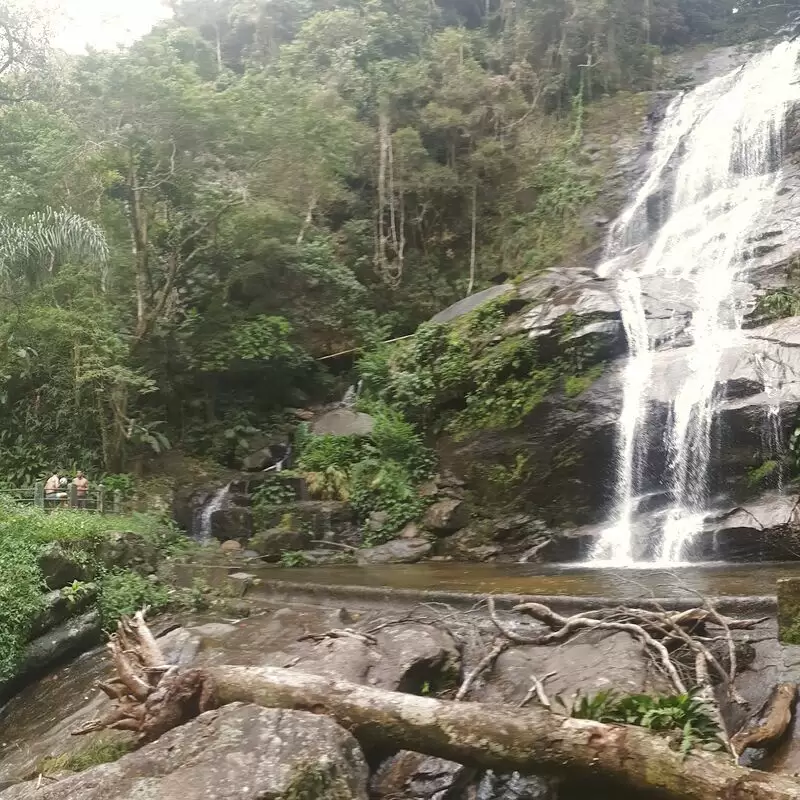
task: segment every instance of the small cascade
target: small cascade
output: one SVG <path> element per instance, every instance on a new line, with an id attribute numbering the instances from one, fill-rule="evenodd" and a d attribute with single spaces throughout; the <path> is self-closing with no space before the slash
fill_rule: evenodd
<path id="1" fill-rule="evenodd" d="M 212 516 L 215 512 L 226 508 L 231 490 L 230 483 L 217 490 L 199 511 L 197 523 L 195 530 L 195 538 L 204 541 L 208 541 L 212 536 L 211 526 Z"/>
<path id="2" fill-rule="evenodd" d="M 680 561 L 692 536 L 701 528 L 708 505 L 713 419 L 717 400 L 717 371 L 726 349 L 742 340 L 743 305 L 737 292 L 746 269 L 746 240 L 755 220 L 770 209 L 780 181 L 784 123 L 787 110 L 800 99 L 797 63 L 800 41 L 784 42 L 742 67 L 674 99 L 654 144 L 646 179 L 629 205 L 611 227 L 600 275 L 614 279 L 630 353 L 623 378 L 623 409 L 619 423 L 615 510 L 594 555 L 594 561 L 629 565 L 647 551 L 650 559 L 667 564 Z M 639 498 L 651 491 L 667 492 L 670 502 L 645 548 L 636 533 L 636 512 Z M 653 310 L 654 297 L 661 309 L 672 308 L 673 333 L 658 327 Z M 651 387 L 669 363 L 669 381 L 658 407 L 651 398 Z M 772 421 L 777 437 L 780 425 L 778 408 Z M 668 350 L 668 361 L 655 361 Z"/>
<path id="3" fill-rule="evenodd" d="M 340 402 L 340 407 L 347 408 L 353 408 L 356 404 L 361 392 L 363 385 L 363 380 L 359 380 L 357 384 L 349 386 Z"/>

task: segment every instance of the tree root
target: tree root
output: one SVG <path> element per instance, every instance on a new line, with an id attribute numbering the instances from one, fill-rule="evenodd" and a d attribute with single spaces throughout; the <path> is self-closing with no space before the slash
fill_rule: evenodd
<path id="1" fill-rule="evenodd" d="M 89 721 L 72 733 L 82 735 L 106 729 L 129 730 L 137 733 L 141 742 L 153 741 L 169 730 L 216 706 L 216 694 L 214 681 L 200 669 L 180 669 L 167 663 L 156 640 L 145 623 L 144 612 L 140 611 L 131 619 L 122 619 L 108 646 L 117 675 L 112 680 L 98 683 L 98 687 L 116 704 L 101 718 Z"/>

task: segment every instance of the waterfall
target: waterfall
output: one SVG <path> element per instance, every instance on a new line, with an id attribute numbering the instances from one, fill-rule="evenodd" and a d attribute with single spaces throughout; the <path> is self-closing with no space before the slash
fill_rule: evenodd
<path id="1" fill-rule="evenodd" d="M 216 490 L 216 491 L 202 508 L 199 515 L 196 537 L 202 541 L 206 541 L 210 539 L 212 535 L 211 526 L 212 516 L 216 511 L 224 509 L 226 507 L 231 489 L 230 483 Z"/>
<path id="2" fill-rule="evenodd" d="M 746 267 L 743 250 L 754 220 L 769 209 L 779 183 L 784 121 L 787 111 L 800 97 L 796 64 L 800 42 L 784 42 L 741 67 L 672 100 L 654 144 L 646 178 L 634 198 L 612 226 L 599 274 L 614 279 L 630 353 L 623 376 L 623 408 L 619 422 L 615 509 L 612 518 L 596 549 L 594 560 L 631 564 L 637 556 L 635 521 L 638 498 L 648 484 L 668 493 L 670 505 L 662 517 L 653 553 L 658 562 L 679 561 L 687 542 L 701 526 L 708 501 L 708 479 L 717 369 L 724 350 L 736 342 L 744 314 L 736 292 Z M 656 350 L 670 350 L 675 363 L 666 424 L 655 414 L 650 395 Z M 689 320 L 684 327 L 674 323 L 670 332 L 654 328 L 650 312 L 655 297 L 673 307 L 673 323 Z M 667 459 L 661 475 L 646 474 L 652 449 L 662 447 Z"/>

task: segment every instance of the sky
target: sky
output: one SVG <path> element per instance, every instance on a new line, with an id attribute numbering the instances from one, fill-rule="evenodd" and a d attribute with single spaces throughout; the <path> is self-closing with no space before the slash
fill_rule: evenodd
<path id="1" fill-rule="evenodd" d="M 28 0 L 28 5 L 45 7 L 56 12 L 53 27 L 55 44 L 71 53 L 82 53 L 87 44 L 98 49 L 112 48 L 120 44 L 127 44 L 149 31 L 155 23 L 170 14 L 162 0 L 44 0 Z"/>

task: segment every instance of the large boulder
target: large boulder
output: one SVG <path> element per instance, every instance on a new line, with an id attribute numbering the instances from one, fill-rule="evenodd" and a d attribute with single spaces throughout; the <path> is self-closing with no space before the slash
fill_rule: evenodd
<path id="1" fill-rule="evenodd" d="M 794 560 L 800 558 L 800 512 L 798 508 L 798 498 L 794 495 L 767 494 L 752 502 L 709 514 L 705 520 L 703 530 L 694 536 L 688 544 L 685 556 L 693 560 L 716 561 L 751 562 Z"/>
<path id="2" fill-rule="evenodd" d="M 249 542 L 248 547 L 256 552 L 267 562 L 276 562 L 280 560 L 282 554 L 287 551 L 306 550 L 312 545 L 313 534 L 303 531 L 295 531 L 275 528 L 265 531 L 257 532 Z"/>
<path id="3" fill-rule="evenodd" d="M 436 502 L 428 508 L 423 521 L 423 526 L 428 530 L 438 535 L 447 535 L 455 532 L 469 525 L 470 517 L 470 508 L 464 500 L 453 498 L 446 498 Z"/>
<path id="4" fill-rule="evenodd" d="M 408 538 L 400 538 L 375 547 L 360 549 L 357 553 L 357 561 L 361 566 L 397 563 L 416 563 L 430 553 L 433 545 L 427 539 L 421 538 L 412 539 Z"/>
<path id="5" fill-rule="evenodd" d="M 0 794 L 2 800 L 129 800 L 135 798 L 165 800 L 296 800 L 307 797 L 355 800 L 366 800 L 367 766 L 356 740 L 329 718 L 305 712 L 263 708 L 233 703 L 219 710 L 205 713 L 196 719 L 167 733 L 157 741 L 110 764 L 103 765 L 53 783 L 30 782 L 11 787 Z"/>
<path id="6" fill-rule="evenodd" d="M 621 693 L 657 693 L 670 691 L 670 686 L 643 651 L 640 643 L 624 632 L 608 635 L 602 632 L 586 633 L 563 647 L 537 646 L 516 647 L 500 655 L 495 664 L 491 680 L 474 690 L 474 699 L 484 702 L 519 704 L 531 687 L 531 676 L 550 676 L 543 684 L 549 698 L 558 697 L 569 707 L 576 695 L 591 696 L 602 690 L 614 690 Z"/>
<path id="7" fill-rule="evenodd" d="M 37 616 L 33 623 L 30 635 L 36 637 L 54 628 L 71 617 L 79 615 L 95 602 L 97 598 L 98 586 L 94 583 L 83 583 L 79 592 L 69 592 L 65 590 L 57 590 L 49 592 L 45 595 L 43 608 Z"/>
<path id="8" fill-rule="evenodd" d="M 49 542 L 41 551 L 38 557 L 38 563 L 47 587 L 54 590 L 60 589 L 71 584 L 76 581 L 88 581 L 92 576 L 85 557 L 81 559 L 79 546 L 70 548 L 59 542 Z"/>
<path id="9" fill-rule="evenodd" d="M 615 472 L 612 466 L 616 457 L 617 425 L 622 406 L 621 363 L 606 367 L 598 379 L 577 397 L 567 397 L 561 390 L 548 395 L 515 427 L 479 430 L 463 438 L 443 437 L 438 441 L 438 452 L 443 465 L 468 482 L 477 499 L 475 505 L 484 509 L 497 502 L 497 487 L 488 468 L 495 465 L 511 472 L 521 455 L 525 458 L 524 469 L 514 483 L 514 493 L 520 505 L 551 526 L 590 524 L 605 519 L 610 511 L 614 496 Z"/>
<path id="10" fill-rule="evenodd" d="M 374 429 L 375 419 L 369 415 L 361 412 L 357 412 L 347 408 L 337 408 L 323 414 L 312 423 L 311 429 L 314 434 L 321 435 L 327 434 L 349 436 L 369 436 Z"/>
<path id="11" fill-rule="evenodd" d="M 251 538 L 253 531 L 253 513 L 249 508 L 235 507 L 213 511 L 210 516 L 210 531 L 213 537 L 222 542 L 233 539 L 238 540 L 245 540 Z"/>
<path id="12" fill-rule="evenodd" d="M 81 615 L 70 619 L 33 639 L 25 649 L 14 676 L 0 683 L 0 701 L 3 701 L 22 687 L 54 666 L 93 647 L 100 642 L 102 634 L 101 621 L 98 611 L 89 611 Z"/>

